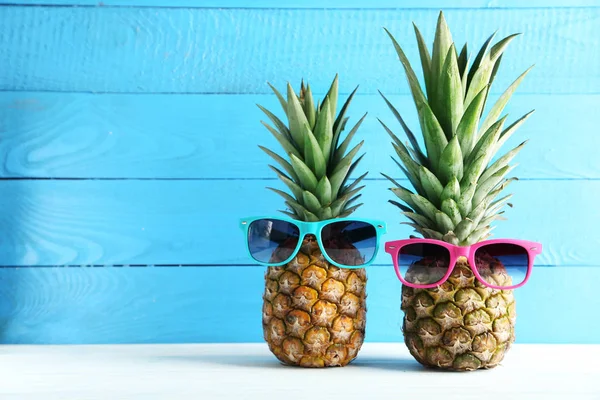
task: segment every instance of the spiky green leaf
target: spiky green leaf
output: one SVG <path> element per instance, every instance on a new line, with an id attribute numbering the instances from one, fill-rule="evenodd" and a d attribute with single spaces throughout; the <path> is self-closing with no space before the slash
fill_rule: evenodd
<path id="1" fill-rule="evenodd" d="M 342 195 L 337 198 L 330 206 L 332 210 L 332 213 L 334 217 L 338 216 L 343 210 L 348 201 L 361 190 L 365 187 L 364 185 L 359 187 L 348 190 Z"/>
<path id="2" fill-rule="evenodd" d="M 457 202 L 460 197 L 460 185 L 457 177 L 452 177 L 448 182 L 444 188 L 442 192 L 441 197 L 442 202 L 447 199 L 452 199 Z"/>
<path id="3" fill-rule="evenodd" d="M 457 201 L 456 202 L 458 206 L 460 212 L 463 217 L 465 217 L 471 212 L 472 208 L 472 198 L 476 189 L 476 185 L 472 184 L 474 185 L 470 185 L 463 190 L 462 191 Z"/>
<path id="4" fill-rule="evenodd" d="M 418 230 L 423 236 L 427 238 L 439 240 L 443 240 L 443 235 L 437 231 L 425 228 L 420 228 L 422 229 Z"/>
<path id="5" fill-rule="evenodd" d="M 299 181 L 302 187 L 307 190 L 313 192 L 316 188 L 318 181 L 315 175 L 305 163 L 293 154 L 290 156 L 291 164 L 299 179 Z"/>
<path id="6" fill-rule="evenodd" d="M 296 146 L 301 147 L 304 145 L 303 131 L 305 123 L 308 126 L 308 121 L 298 98 L 291 85 L 288 82 L 287 102 L 288 110 L 287 110 L 290 132 Z"/>
<path id="7" fill-rule="evenodd" d="M 524 141 L 516 147 L 498 159 L 491 165 L 487 168 L 480 178 L 480 181 L 485 181 L 501 169 L 507 166 L 509 163 L 518 153 L 524 146 L 528 141 Z"/>
<path id="8" fill-rule="evenodd" d="M 302 199 L 302 189 L 299 185 L 294 182 L 287 176 L 281 171 L 275 167 L 271 165 L 268 166 L 277 174 L 279 178 L 291 191 L 294 194 L 295 198 L 299 200 Z"/>
<path id="9" fill-rule="evenodd" d="M 437 228 L 439 232 L 446 233 L 453 230 L 455 225 L 448 215 L 443 212 L 439 211 L 437 211 L 435 215 L 436 217 Z"/>
<path id="10" fill-rule="evenodd" d="M 483 167 L 485 168 L 495 153 L 496 145 L 502 131 L 503 126 L 507 116 L 505 116 L 496 122 L 481 136 L 470 155 L 467 158 L 465 162 L 468 171 L 472 165 L 476 160 L 483 156 L 484 158 Z M 465 170 L 465 175 L 468 173 Z M 475 177 L 480 177 L 480 174 Z"/>
<path id="11" fill-rule="evenodd" d="M 291 201 L 285 201 L 285 203 L 288 207 L 289 208 L 294 211 L 294 213 L 302 218 L 303 218 L 306 211 L 307 211 L 306 208 L 297 202 L 293 200 L 289 200 Z"/>
<path id="12" fill-rule="evenodd" d="M 267 109 L 262 106 L 258 104 L 257 105 L 267 116 L 273 123 L 280 134 L 284 135 L 288 140 L 291 140 L 291 134 L 289 130 L 285 124 L 276 116 Z"/>
<path id="13" fill-rule="evenodd" d="M 304 220 L 310 222 L 316 222 L 320 220 L 317 215 L 307 210 L 304 213 Z"/>
<path id="14" fill-rule="evenodd" d="M 333 136 L 333 130 L 331 113 L 325 111 L 329 107 L 330 101 L 329 97 L 326 97 L 323 104 L 322 110 L 317 115 L 317 120 L 315 128 L 315 136 L 324 156 L 325 162 L 328 163 L 329 161 L 331 151 L 331 147 Z"/>
<path id="15" fill-rule="evenodd" d="M 487 195 L 484 201 L 488 203 L 493 204 L 492 202 L 508 185 L 514 181 L 519 180 L 516 178 L 511 178 L 504 180 L 501 184 Z"/>
<path id="16" fill-rule="evenodd" d="M 481 65 L 484 56 L 488 51 L 490 47 L 491 43 L 493 39 L 498 32 L 496 31 L 485 41 L 475 58 L 470 68 L 467 81 L 469 86 L 476 72 Z"/>
<path id="17" fill-rule="evenodd" d="M 302 218 L 290 207 L 292 206 L 287 206 L 294 212 L 292 212 L 285 210 L 277 210 L 280 212 L 293 219 L 298 220 Z"/>
<path id="18" fill-rule="evenodd" d="M 454 136 L 449 142 L 443 151 L 440 158 L 438 170 L 439 170 L 439 175 L 442 184 L 446 185 L 453 178 L 461 179 L 463 175 L 463 158 L 459 142 L 458 136 Z"/>
<path id="19" fill-rule="evenodd" d="M 278 99 L 280 103 L 282 108 L 286 114 L 286 116 L 288 112 L 288 108 L 287 103 L 285 99 L 282 95 L 272 84 L 267 82 L 267 83 L 274 93 Z"/>
<path id="20" fill-rule="evenodd" d="M 512 198 L 513 194 L 509 194 L 491 203 L 488 208 L 486 212 L 485 217 L 488 217 L 494 215 L 500 211 L 504 206 L 510 198 Z"/>
<path id="21" fill-rule="evenodd" d="M 417 206 L 412 197 L 413 193 L 409 190 L 405 188 L 402 186 L 398 185 L 398 186 L 390 189 L 393 193 L 415 211 L 417 210 Z"/>
<path id="22" fill-rule="evenodd" d="M 451 34 L 444 17 L 443 12 L 439 12 L 433 45 L 431 64 L 431 70 L 432 92 L 429 98 L 436 112 L 440 109 L 437 105 L 442 106 L 438 102 L 443 96 L 438 92 L 442 90 L 441 85 L 439 85 L 445 59 L 452 44 L 453 43 Z"/>
<path id="23" fill-rule="evenodd" d="M 456 51 L 453 43 L 448 51 L 440 73 L 439 82 L 439 88 L 444 96 L 439 96 L 439 108 L 435 113 L 449 141 L 457 131 L 457 127 L 463 114 L 463 97 L 462 92 L 461 77 L 456 56 Z"/>
<path id="24" fill-rule="evenodd" d="M 298 178 L 290 163 L 281 157 L 277 154 L 267 148 L 264 147 L 260 145 L 258 147 L 271 157 L 276 161 L 278 162 L 280 166 L 284 169 L 291 178 L 297 182 Z"/>
<path id="25" fill-rule="evenodd" d="M 425 41 L 422 35 L 417 26 L 413 23 L 414 30 L 416 37 L 418 45 L 422 68 L 426 89 L 429 98 L 432 98 L 433 93 L 432 93 L 431 70 L 431 57 Z"/>
<path id="26" fill-rule="evenodd" d="M 316 215 L 320 212 L 321 208 L 321 205 L 319 201 L 315 195 L 309 191 L 305 190 L 303 193 L 303 203 L 307 209 Z"/>
<path id="27" fill-rule="evenodd" d="M 333 218 L 333 214 L 331 209 L 330 207 L 326 207 L 321 209 L 319 216 L 321 220 L 325 220 Z"/>
<path id="28" fill-rule="evenodd" d="M 510 166 L 505 166 L 499 170 L 487 179 L 485 180 L 481 180 L 476 189 L 472 202 L 474 206 L 475 206 L 483 202 L 483 201 L 487 196 L 502 180 L 506 175 L 513 168 Z"/>
<path id="29" fill-rule="evenodd" d="M 458 57 L 458 62 L 459 72 L 461 76 L 466 75 L 467 68 L 468 62 L 468 48 L 467 43 L 465 43 L 461 50 L 461 51 Z"/>
<path id="30" fill-rule="evenodd" d="M 489 86 L 490 78 L 496 62 L 506 47 L 518 34 L 514 34 L 503 39 L 493 46 L 491 48 L 489 52 L 485 54 L 478 69 L 475 72 L 468 88 L 465 103 L 468 106 L 477 93 L 485 86 Z"/>
<path id="31" fill-rule="evenodd" d="M 353 190 L 368 174 L 368 172 L 365 172 L 364 174 L 359 177 L 351 184 L 342 188 L 343 189 L 339 191 L 339 195 L 344 195 L 349 192 Z"/>
<path id="32" fill-rule="evenodd" d="M 473 244 L 484 240 L 489 237 L 491 232 L 494 228 L 491 228 L 487 226 L 478 229 L 472 232 L 465 240 L 465 244 Z"/>
<path id="33" fill-rule="evenodd" d="M 501 114 L 511 97 L 517 88 L 525 77 L 531 70 L 534 67 L 532 66 L 520 75 L 506 90 L 498 99 L 492 108 L 488 113 L 486 117 L 479 130 L 481 134 L 485 132 L 497 119 Z"/>
<path id="34" fill-rule="evenodd" d="M 535 110 L 534 109 L 520 118 L 504 130 L 501 134 L 499 138 L 495 147 L 494 152 L 498 151 L 502 146 L 521 125 L 532 115 Z"/>
<path id="35" fill-rule="evenodd" d="M 440 157 L 443 150 L 447 145 L 448 141 L 437 119 L 427 104 L 425 103 L 419 112 L 421 124 L 428 157 L 430 161 L 430 166 L 438 166 Z M 436 168 L 433 172 L 437 172 Z"/>
<path id="36" fill-rule="evenodd" d="M 316 111 L 313 97 L 310 85 L 307 85 L 306 92 L 305 90 L 304 97 L 303 108 L 309 124 L 311 130 L 315 129 L 316 119 Z"/>
<path id="37" fill-rule="evenodd" d="M 435 229 L 435 223 L 426 217 L 422 215 L 412 212 L 405 211 L 401 213 L 404 215 L 412 221 L 417 225 L 421 227 L 432 229 Z"/>
<path id="38" fill-rule="evenodd" d="M 421 166 L 418 170 L 419 172 L 419 178 L 422 186 L 425 191 L 430 202 L 434 204 L 434 206 L 439 207 L 441 203 L 441 195 L 443 190 L 443 186 L 434 174 L 426 168 Z"/>
<path id="39" fill-rule="evenodd" d="M 436 211 L 438 211 L 434 204 L 432 203 L 426 198 L 417 194 L 412 194 L 411 197 L 413 202 L 420 211 L 427 217 L 432 220 L 435 220 L 435 215 Z"/>
<path id="40" fill-rule="evenodd" d="M 346 173 L 338 189 L 339 191 L 339 188 L 343 188 L 346 184 L 347 181 L 360 162 L 363 158 L 365 154 L 364 153 L 359 157 L 351 164 Z M 333 181 L 332 184 L 332 192 L 334 193 L 331 197 L 336 198 L 337 197 L 337 193 L 339 193 L 334 190 Z"/>
<path id="41" fill-rule="evenodd" d="M 474 228 L 474 224 L 472 220 L 468 219 L 463 219 L 456 227 L 454 231 L 456 235 L 459 240 L 459 243 L 463 243 L 466 238 L 472 233 Z"/>
<path id="42" fill-rule="evenodd" d="M 468 167 L 460 183 L 461 188 L 461 192 L 465 193 L 466 188 L 470 187 L 474 188 L 476 185 L 479 177 L 485 168 L 485 164 L 487 155 L 483 154 L 477 159 L 472 163 Z"/>
<path id="43" fill-rule="evenodd" d="M 327 107 L 329 110 L 330 116 L 330 120 L 334 122 L 336 116 L 338 96 L 338 74 L 336 74 L 334 79 L 326 96 L 329 100 Z"/>
<path id="44" fill-rule="evenodd" d="M 275 138 L 279 143 L 287 154 L 292 154 L 297 157 L 301 158 L 301 154 L 296 147 L 296 145 L 286 139 L 286 137 L 278 132 L 272 127 L 264 121 L 260 121 L 269 131 Z"/>
<path id="45" fill-rule="evenodd" d="M 386 124 L 379 119 L 378 120 L 385 130 L 393 140 L 393 146 L 402 162 L 408 169 L 414 175 L 418 174 L 419 167 L 420 167 L 419 163 L 414 160 L 409 153 L 407 149 L 400 139 L 396 136 Z"/>
<path id="46" fill-rule="evenodd" d="M 453 198 L 448 198 L 442 201 L 441 209 L 445 214 L 449 216 L 454 225 L 457 225 L 462 219 L 458 206 Z"/>
<path id="47" fill-rule="evenodd" d="M 333 128 L 332 152 L 334 152 L 338 145 L 340 135 L 344 128 L 349 118 L 346 115 L 347 110 L 352 100 L 358 89 L 358 85 L 350 94 L 343 105 L 334 123 Z"/>
<path id="48" fill-rule="evenodd" d="M 474 227 L 475 230 L 477 228 L 479 223 L 483 217 L 487 208 L 487 202 L 483 201 L 477 205 L 477 206 L 472 209 L 467 218 L 473 221 Z"/>
<path id="49" fill-rule="evenodd" d="M 305 140 L 304 144 L 305 164 L 311 169 L 318 180 L 324 177 L 326 173 L 326 162 L 324 156 L 317 140 L 309 128 L 308 124 L 304 124 L 304 131 L 303 135 Z"/>
<path id="50" fill-rule="evenodd" d="M 341 214 L 339 216 L 340 218 L 344 218 L 350 215 L 354 212 L 360 207 L 364 205 L 364 203 L 359 203 L 361 204 L 358 204 L 348 208 L 345 208 Z"/>
<path id="51" fill-rule="evenodd" d="M 323 176 L 319 182 L 316 189 L 316 194 L 319 201 L 321 205 L 328 205 L 331 203 L 332 199 L 331 185 L 327 177 L 328 176 Z"/>
<path id="52" fill-rule="evenodd" d="M 457 134 L 464 160 L 470 154 L 477 139 L 477 128 L 483 108 L 483 104 L 487 93 L 488 88 L 486 85 L 476 96 L 474 99 L 466 109 L 457 128 Z"/>
<path id="53" fill-rule="evenodd" d="M 267 189 L 272 191 L 281 196 L 286 201 L 290 203 L 296 203 L 296 199 L 295 199 L 287 193 L 284 192 L 275 188 L 269 187 L 267 187 Z"/>
<path id="54" fill-rule="evenodd" d="M 416 160 L 423 165 L 428 166 L 428 161 L 423 153 L 417 140 L 414 134 L 409 128 L 400 114 L 390 101 L 379 91 L 380 94 L 395 117 L 399 121 L 413 148 L 417 155 Z"/>
<path id="55" fill-rule="evenodd" d="M 442 236 L 442 240 L 449 243 L 456 245 L 460 244 L 459 243 L 459 241 L 456 235 L 453 231 L 451 231 Z"/>
<path id="56" fill-rule="evenodd" d="M 332 161 L 331 165 L 337 165 L 341 161 L 345 154 L 353 138 L 360 126 L 364 120 L 367 114 L 365 113 L 362 118 L 358 121 L 350 131 L 344 140 L 335 151 Z"/>

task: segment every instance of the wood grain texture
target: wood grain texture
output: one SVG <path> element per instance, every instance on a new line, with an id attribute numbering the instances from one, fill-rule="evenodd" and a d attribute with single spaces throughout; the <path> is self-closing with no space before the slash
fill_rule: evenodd
<path id="1" fill-rule="evenodd" d="M 262 342 L 261 311 L 264 267 L 202 267 L 84 268 L 38 268 L 0 269 L 0 339 L 2 343 L 67 344 L 126 343 L 244 342 Z M 517 306 L 516 338 L 518 343 L 600 343 L 600 319 L 587 317 L 600 307 L 600 297 L 596 295 L 600 271 L 598 267 L 541 267 L 535 269 L 527 285 L 515 291 Z M 392 267 L 371 267 L 368 272 L 368 309 L 366 342 L 398 342 L 403 341 L 401 331 L 400 286 Z M 578 282 L 577 291 L 573 292 L 574 279 Z"/>
<path id="2" fill-rule="evenodd" d="M 341 76 L 340 91 L 348 93 L 359 83 L 363 93 L 375 93 L 379 88 L 390 94 L 408 93 L 408 87 L 392 45 L 381 27 L 387 27 L 400 40 L 411 60 L 418 66 L 418 53 L 411 22 L 416 21 L 430 44 L 432 40 L 438 9 L 342 10 L 300 9 L 215 9 L 75 7 L 31 7 L 15 6 L 3 8 L 0 14 L 0 58 L 8 67 L 0 70 L 0 90 L 162 93 L 268 93 L 267 80 L 280 87 L 287 80 L 309 79 L 315 87 L 324 88 L 338 71 Z M 528 76 L 522 87 L 524 93 L 600 93 L 600 70 L 586 66 L 600 65 L 600 52 L 589 50 L 598 47 L 600 38 L 595 34 L 600 18 L 600 8 L 570 8 L 472 9 L 448 9 L 446 16 L 458 44 L 467 40 L 475 49 L 497 28 L 502 36 L 517 32 L 525 34 L 510 45 L 492 89 L 500 92 L 531 64 L 536 64 L 535 72 Z"/>
<path id="3" fill-rule="evenodd" d="M 330 8 L 362 8 L 367 9 L 380 8 L 409 9 L 413 8 L 497 8 L 570 7 L 581 7 L 598 6 L 597 0 L 530 0 L 526 2 L 519 0 L 465 0 L 453 1 L 450 7 L 445 0 L 404 0 L 400 2 L 396 0 L 328 0 L 324 1 L 310 0 L 287 0 L 283 2 L 279 0 L 146 0 L 18 0 L 11 0 L 3 3 L 26 5 L 77 5 L 107 7 L 116 6 L 182 7 L 199 8 Z"/>
<path id="4" fill-rule="evenodd" d="M 179 264 L 252 264 L 244 248 L 243 236 L 238 227 L 239 218 L 266 214 L 281 215 L 276 211 L 283 208 L 283 201 L 275 194 L 266 190 L 265 185 L 285 189 L 276 181 L 95 181 L 0 181 L 0 224 L 2 231 L 0 246 L 0 265 Z M 539 241 L 544 244 L 544 252 L 535 262 L 539 265 L 597 265 L 596 250 L 600 244 L 600 236 L 595 234 L 600 215 L 596 200 L 600 197 L 600 181 L 521 181 L 513 184 L 507 193 L 514 193 L 515 208 L 506 210 L 507 221 L 500 221 L 494 237 L 508 237 Z M 406 221 L 397 208 L 386 202 L 392 197 L 387 180 L 368 181 L 362 199 L 365 204 L 355 215 L 387 221 L 389 228 L 384 240 L 406 238 L 412 229 L 399 223 Z M 376 264 L 390 265 L 389 256 L 380 250 Z"/>
<path id="5" fill-rule="evenodd" d="M 281 147 L 259 121 L 268 120 L 255 104 L 261 104 L 285 119 L 275 95 L 102 95 L 26 92 L 0 93 L 0 159 L 4 160 L 0 167 L 0 177 L 105 178 L 271 178 L 275 176 L 267 165 L 273 161 L 257 147 L 258 143 L 279 152 Z M 600 107 L 600 95 L 515 95 L 506 110 L 510 122 L 534 108 L 535 113 L 517 132 L 504 147 L 505 152 L 528 138 L 530 142 L 515 160 L 520 164 L 514 172 L 518 177 L 528 179 L 600 178 L 600 160 L 596 155 L 600 140 L 596 129 L 598 122 L 593 116 Z M 373 178 L 384 172 L 400 179 L 403 175 L 390 157 L 394 153 L 388 136 L 377 120 L 381 119 L 402 137 L 401 128 L 379 95 L 357 95 L 350 107 L 351 124 L 369 112 L 355 140 L 365 140 L 362 169 L 371 171 Z M 414 104 L 409 94 L 389 97 L 415 132 L 419 126 Z"/>

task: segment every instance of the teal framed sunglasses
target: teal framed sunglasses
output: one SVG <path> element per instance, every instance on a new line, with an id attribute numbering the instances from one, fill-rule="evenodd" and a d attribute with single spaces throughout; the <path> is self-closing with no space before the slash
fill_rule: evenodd
<path id="1" fill-rule="evenodd" d="M 278 266 L 286 264 L 295 257 L 307 235 L 314 235 L 323 255 L 328 262 L 340 268 L 362 268 L 371 264 L 375 259 L 379 246 L 381 234 L 386 233 L 386 225 L 383 221 L 354 218 L 337 218 L 314 222 L 308 222 L 282 217 L 257 216 L 240 219 L 239 225 L 245 235 L 246 249 L 251 258 L 261 264 L 269 266 Z"/>

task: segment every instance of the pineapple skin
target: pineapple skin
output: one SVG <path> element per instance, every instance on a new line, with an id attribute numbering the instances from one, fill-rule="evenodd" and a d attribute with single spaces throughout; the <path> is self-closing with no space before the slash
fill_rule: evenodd
<path id="1" fill-rule="evenodd" d="M 513 290 L 497 290 L 482 285 L 475 277 L 466 259 L 461 257 L 448 280 L 438 287 L 430 289 L 417 289 L 402 285 L 401 309 L 404 313 L 402 329 L 405 343 L 413 357 L 423 366 L 458 371 L 470 371 L 482 368 L 488 369 L 496 367 L 503 359 L 515 339 L 516 306 Z M 506 275 L 498 270 L 487 275 L 497 281 L 506 280 Z"/>
<path id="2" fill-rule="evenodd" d="M 364 341 L 366 318 L 366 272 L 364 268 L 356 269 L 339 268 L 329 263 L 323 256 L 314 237 L 310 235 L 303 240 L 302 247 L 292 261 L 285 265 L 276 267 L 267 267 L 265 275 L 265 289 L 263 297 L 262 321 L 264 337 L 271 352 L 284 364 L 305 367 L 326 367 L 345 366 L 355 359 Z"/>

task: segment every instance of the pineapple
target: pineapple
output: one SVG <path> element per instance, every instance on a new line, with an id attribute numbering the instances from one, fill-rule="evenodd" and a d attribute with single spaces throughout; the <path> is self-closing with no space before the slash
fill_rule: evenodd
<path id="1" fill-rule="evenodd" d="M 498 69 L 504 50 L 517 35 L 510 35 L 492 45 L 494 34 L 484 44 L 469 67 L 467 44 L 458 53 L 442 12 L 440 11 L 431 56 L 419 29 L 414 26 L 423 74 L 425 91 L 421 87 L 416 75 L 399 44 L 387 30 L 406 74 L 417 110 L 425 148 L 423 153 L 416 138 L 392 104 L 382 95 L 385 101 L 401 125 L 408 138 L 406 145 L 380 120 L 393 141 L 393 146 L 401 162 L 396 161 L 413 187 L 411 191 L 383 173 L 395 185 L 391 190 L 402 202 L 390 200 L 411 221 L 406 223 L 423 237 L 441 240 L 461 246 L 469 245 L 485 239 L 491 235 L 493 220 L 502 219 L 503 208 L 512 195 L 497 198 L 506 186 L 517 178 L 505 178 L 513 167 L 508 164 L 524 146 L 524 142 L 492 162 L 501 146 L 534 111 L 529 112 L 505 128 L 506 116 L 500 116 L 514 91 L 531 68 L 522 73 L 497 100 L 484 117 L 483 112 L 490 88 Z M 434 289 L 414 289 L 403 285 L 401 308 L 404 312 L 403 333 L 411 353 L 422 365 L 453 370 L 469 370 L 494 367 L 499 364 L 515 339 L 515 300 L 512 290 L 492 290 L 476 280 L 466 259 L 461 258 L 449 280 Z M 496 259 L 486 258 L 485 265 L 489 266 L 488 275 L 498 282 L 508 279 L 503 266 Z M 435 263 L 435 259 L 419 261 L 419 265 Z"/>
<path id="2" fill-rule="evenodd" d="M 262 318 L 264 338 L 273 354 L 284 364 L 311 367 L 345 366 L 356 357 L 364 340 L 366 317 L 366 274 L 364 269 L 342 269 L 328 263 L 322 254 L 314 236 L 307 234 L 297 255 L 286 265 L 266 268 Z M 337 74 L 325 98 L 315 106 L 310 86 L 302 82 L 299 97 L 288 83 L 286 99 L 271 85 L 288 119 L 288 126 L 267 109 L 259 106 L 272 122 L 275 128 L 261 121 L 274 136 L 285 151 L 285 158 L 261 146 L 259 147 L 276 161 L 283 170 L 270 164 L 270 167 L 289 189 L 291 194 L 269 187 L 283 198 L 288 209 L 281 212 L 293 218 L 304 221 L 314 221 L 347 216 L 363 204 L 355 204 L 363 187 L 359 185 L 366 173 L 351 183 L 346 182 L 362 157 L 355 158 L 363 144 L 363 141 L 347 151 L 354 136 L 366 115 L 362 117 L 342 140 L 342 133 L 348 120 L 345 115 L 356 89 L 350 95 L 338 115 L 336 109 L 338 97 L 338 79 Z M 273 261 L 278 262 L 276 251 Z"/>

